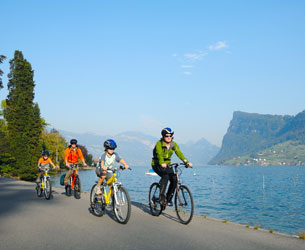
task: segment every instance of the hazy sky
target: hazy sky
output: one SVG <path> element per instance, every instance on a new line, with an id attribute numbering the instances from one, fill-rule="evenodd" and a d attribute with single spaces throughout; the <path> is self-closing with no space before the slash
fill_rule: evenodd
<path id="1" fill-rule="evenodd" d="M 9 71 L 9 61 L 13 56 L 15 50 L 21 50 L 35 71 L 35 101 L 39 103 L 42 116 L 55 128 L 76 132 L 92 132 L 102 135 L 108 134 L 112 135 L 126 131 L 133 130 L 156 136 L 160 136 L 160 130 L 167 125 L 176 131 L 176 141 L 184 142 L 204 138 L 219 146 L 235 110 L 266 114 L 285 114 L 294 115 L 305 109 L 305 1 L 267 1 L 165 1 L 126 1 L 67 1 L 30 1 L 0 0 L 0 53 L 9 58 L 0 66 L 5 71 L 4 82 L 5 88 L 0 91 L 0 98 L 4 99 L 7 94 L 7 80 L 6 76 Z"/>

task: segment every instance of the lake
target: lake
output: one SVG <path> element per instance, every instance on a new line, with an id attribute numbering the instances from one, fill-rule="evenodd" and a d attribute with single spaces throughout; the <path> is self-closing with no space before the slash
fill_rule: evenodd
<path id="1" fill-rule="evenodd" d="M 225 219 L 231 221 L 252 226 L 258 225 L 262 228 L 290 234 L 296 235 L 301 231 L 305 231 L 305 204 L 304 200 L 305 192 L 305 167 L 299 166 L 258 166 L 254 167 L 216 166 L 195 166 L 191 169 L 184 169 L 181 178 L 182 183 L 186 184 L 191 190 L 193 195 L 195 206 L 195 213 L 221 219 Z M 159 177 L 144 175 L 151 167 L 132 167 L 132 171 L 122 171 L 118 180 L 122 182 L 129 192 L 131 200 L 148 204 L 148 191 L 152 182 L 159 181 Z M 79 171 L 82 184 L 82 191 L 90 192 L 92 186 L 97 178 L 94 170 Z M 60 176 L 53 176 L 52 181 L 53 185 L 60 187 L 59 180 Z"/>

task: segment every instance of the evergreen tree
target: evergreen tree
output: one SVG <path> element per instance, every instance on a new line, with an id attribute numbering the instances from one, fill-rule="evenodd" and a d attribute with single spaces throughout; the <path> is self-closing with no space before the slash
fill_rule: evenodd
<path id="1" fill-rule="evenodd" d="M 3 85 L 1 76 L 3 75 L 3 72 L 0 68 L 0 89 L 3 88 Z M 0 56 L 0 65 L 3 61 L 4 60 L 7 58 L 5 56 L 1 55 Z"/>
<path id="2" fill-rule="evenodd" d="M 15 51 L 14 58 L 10 62 L 10 72 L 8 75 L 8 87 L 9 93 L 7 99 L 7 106 L 5 116 L 8 127 L 8 136 L 10 144 L 10 151 L 16 162 L 15 167 L 21 178 L 24 179 L 30 180 L 35 178 L 36 166 L 40 151 L 38 146 L 41 141 L 41 134 L 42 130 L 40 118 L 40 113 L 38 105 L 33 103 L 34 97 L 34 88 L 35 86 L 33 78 L 34 74 L 31 65 L 23 56 L 22 51 Z"/>

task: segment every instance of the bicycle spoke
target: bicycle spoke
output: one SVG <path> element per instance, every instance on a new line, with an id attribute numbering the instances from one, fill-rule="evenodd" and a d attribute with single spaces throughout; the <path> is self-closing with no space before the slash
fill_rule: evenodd
<path id="1" fill-rule="evenodd" d="M 194 209 L 193 200 L 192 195 L 190 191 L 186 186 L 182 185 L 178 188 L 180 189 L 176 191 L 175 200 L 175 207 L 177 215 L 181 223 L 186 224 L 188 224 L 191 220 L 193 215 Z"/>
<path id="2" fill-rule="evenodd" d="M 130 199 L 126 189 L 124 187 L 120 186 L 118 189 L 118 191 L 116 191 L 115 196 L 113 199 L 113 208 L 115 216 L 120 223 L 125 224 L 128 222 L 130 215 L 131 207 L 130 203 Z"/>
<path id="3" fill-rule="evenodd" d="M 159 184 L 157 183 L 153 183 L 150 188 L 149 195 L 149 204 L 152 215 L 157 216 L 161 214 L 162 210 L 162 208 L 159 202 L 160 190 Z"/>

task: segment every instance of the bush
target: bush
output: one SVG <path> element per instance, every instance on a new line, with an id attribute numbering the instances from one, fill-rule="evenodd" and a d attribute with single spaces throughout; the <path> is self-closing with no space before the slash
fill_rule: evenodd
<path id="1" fill-rule="evenodd" d="M 15 176 L 16 174 L 15 169 L 9 165 L 4 165 L 0 166 L 0 174 L 4 176 L 4 177 L 8 177 Z"/>

